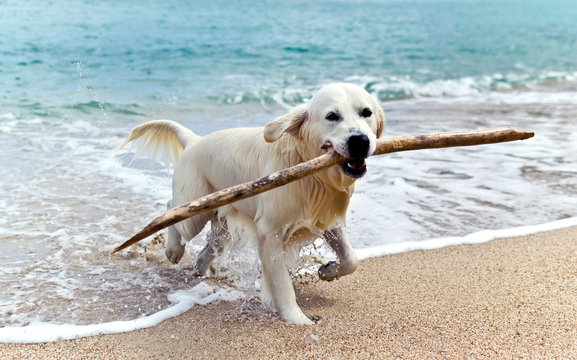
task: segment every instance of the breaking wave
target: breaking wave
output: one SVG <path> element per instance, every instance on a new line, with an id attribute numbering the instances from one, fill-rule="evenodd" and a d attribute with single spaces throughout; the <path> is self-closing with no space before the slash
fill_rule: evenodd
<path id="1" fill-rule="evenodd" d="M 544 73 L 508 74 L 496 73 L 489 75 L 474 77 L 465 77 L 449 79 L 417 79 L 413 76 L 391 76 L 387 77 L 351 76 L 344 79 L 345 81 L 358 84 L 377 97 L 383 102 L 407 99 L 430 98 L 446 98 L 467 97 L 489 93 L 507 93 L 512 91 L 533 90 L 577 81 L 577 72 L 542 72 Z M 266 108 L 277 105 L 288 107 L 304 102 L 310 99 L 316 90 L 321 86 L 336 81 L 333 79 L 329 79 L 315 86 L 307 85 L 297 82 L 293 85 L 284 82 L 281 86 L 264 86 L 257 89 L 224 92 L 220 95 L 208 98 L 218 105 L 230 105 L 259 104 Z"/>

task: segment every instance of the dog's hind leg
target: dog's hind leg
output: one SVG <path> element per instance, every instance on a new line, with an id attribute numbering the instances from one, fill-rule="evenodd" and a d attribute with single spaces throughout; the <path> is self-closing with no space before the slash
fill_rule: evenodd
<path id="1" fill-rule="evenodd" d="M 173 225 L 168 228 L 168 239 L 165 254 L 171 263 L 177 264 L 183 256 L 185 248 L 186 242 L 193 238 L 202 230 L 213 214 L 209 212 L 195 216 L 180 223 Z M 173 201 L 169 201 L 167 205 L 169 209 L 172 208 Z"/>
<path id="2" fill-rule="evenodd" d="M 207 243 L 203 249 L 199 254 L 196 263 L 196 268 L 200 276 L 207 276 L 212 264 L 216 257 L 220 256 L 231 240 L 231 236 L 227 228 L 226 220 L 221 220 L 213 219 L 211 222 L 211 229 L 207 236 Z"/>
<path id="3" fill-rule="evenodd" d="M 338 258 L 336 262 L 332 261 L 319 268 L 318 273 L 321 280 L 330 281 L 351 273 L 356 270 L 358 263 L 358 258 L 348 239 L 343 226 L 340 226 L 336 228 L 328 230 L 324 233 L 324 238 L 331 248 L 335 251 Z"/>
<path id="4" fill-rule="evenodd" d="M 165 254 L 170 262 L 177 264 L 180 260 L 184 253 L 185 245 L 180 234 L 174 226 L 173 224 L 172 226 L 168 227 L 167 242 Z M 167 202 L 167 208 L 170 209 L 172 208 L 172 201 Z"/>
<path id="5" fill-rule="evenodd" d="M 165 250 L 165 254 L 171 263 L 172 261 L 173 265 L 178 263 L 182 257 L 184 253 L 185 245 L 182 241 L 182 239 L 180 235 L 174 226 L 170 226 L 168 229 L 168 237 L 167 246 Z"/>

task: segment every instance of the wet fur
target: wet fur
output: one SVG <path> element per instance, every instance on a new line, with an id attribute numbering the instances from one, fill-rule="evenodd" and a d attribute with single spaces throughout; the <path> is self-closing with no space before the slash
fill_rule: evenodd
<path id="1" fill-rule="evenodd" d="M 264 176 L 311 159 L 325 152 L 321 147 L 328 140 L 341 155 L 347 156 L 347 142 L 351 134 L 364 134 L 370 141 L 369 152 L 374 151 L 375 142 L 382 132 L 384 121 L 383 112 L 376 100 L 362 89 L 350 84 L 334 84 L 321 89 L 308 104 L 300 105 L 261 128 L 238 128 L 221 131 L 200 137 L 177 123 L 169 120 L 151 121 L 134 128 L 122 146 L 133 140 L 138 140 L 142 148 L 154 151 L 165 151 L 176 164 L 173 179 L 173 198 L 168 204 L 168 208 L 188 202 L 215 191 Z M 185 242 L 197 235 L 210 220 L 211 227 L 206 246 L 199 255 L 196 266 L 201 275 L 207 275 L 211 264 L 230 240 L 229 224 L 241 224 L 257 244 L 263 272 L 265 294 L 269 294 L 271 303 L 284 321 L 296 324 L 313 324 L 299 308 L 284 259 L 285 246 L 289 244 L 307 244 L 321 235 L 337 254 L 338 260 L 322 266 L 318 271 L 322 280 L 331 280 L 353 272 L 357 266 L 357 258 L 347 239 L 344 227 L 349 200 L 354 190 L 354 179 L 346 175 L 340 166 L 334 166 L 285 186 L 182 221 L 169 228 L 166 254 L 171 262 L 177 263 L 183 255 Z M 339 123 L 326 120 L 326 113 L 335 109 L 343 116 Z M 362 118 L 358 113 L 367 107 L 373 112 L 370 118 Z"/>

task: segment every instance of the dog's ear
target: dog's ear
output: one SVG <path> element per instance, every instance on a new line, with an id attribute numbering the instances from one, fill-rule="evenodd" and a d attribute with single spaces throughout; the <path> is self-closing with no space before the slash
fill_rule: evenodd
<path id="1" fill-rule="evenodd" d="M 303 104 L 293 108 L 286 114 L 267 124 L 264 129 L 264 137 L 267 142 L 276 142 L 285 132 L 297 137 L 301 126 L 307 117 L 308 111 L 308 104 Z"/>
<path id="2" fill-rule="evenodd" d="M 379 139 L 383 131 L 386 119 L 385 118 L 384 112 L 381 106 L 377 103 L 377 109 L 376 113 L 377 123 L 377 130 L 376 137 Z"/>

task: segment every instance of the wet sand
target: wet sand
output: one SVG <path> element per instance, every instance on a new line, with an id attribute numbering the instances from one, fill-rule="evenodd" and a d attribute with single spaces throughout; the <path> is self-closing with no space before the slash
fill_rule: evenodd
<path id="1" fill-rule="evenodd" d="M 235 303 L 222 303 L 196 307 L 181 316 L 167 320 L 154 327 L 127 333 L 34 345 L 0 344 L 0 359 L 214 359 L 241 358 L 292 359 L 311 358 L 338 359 L 345 358 L 422 359 L 535 358 L 577 359 L 577 227 L 520 237 L 498 240 L 478 245 L 464 245 L 429 251 L 417 251 L 362 261 L 355 274 L 330 283 L 320 281 L 296 285 L 298 301 L 306 314 L 319 322 L 313 326 L 300 327 L 284 324 L 274 316 L 265 314 L 257 304 Z"/>

